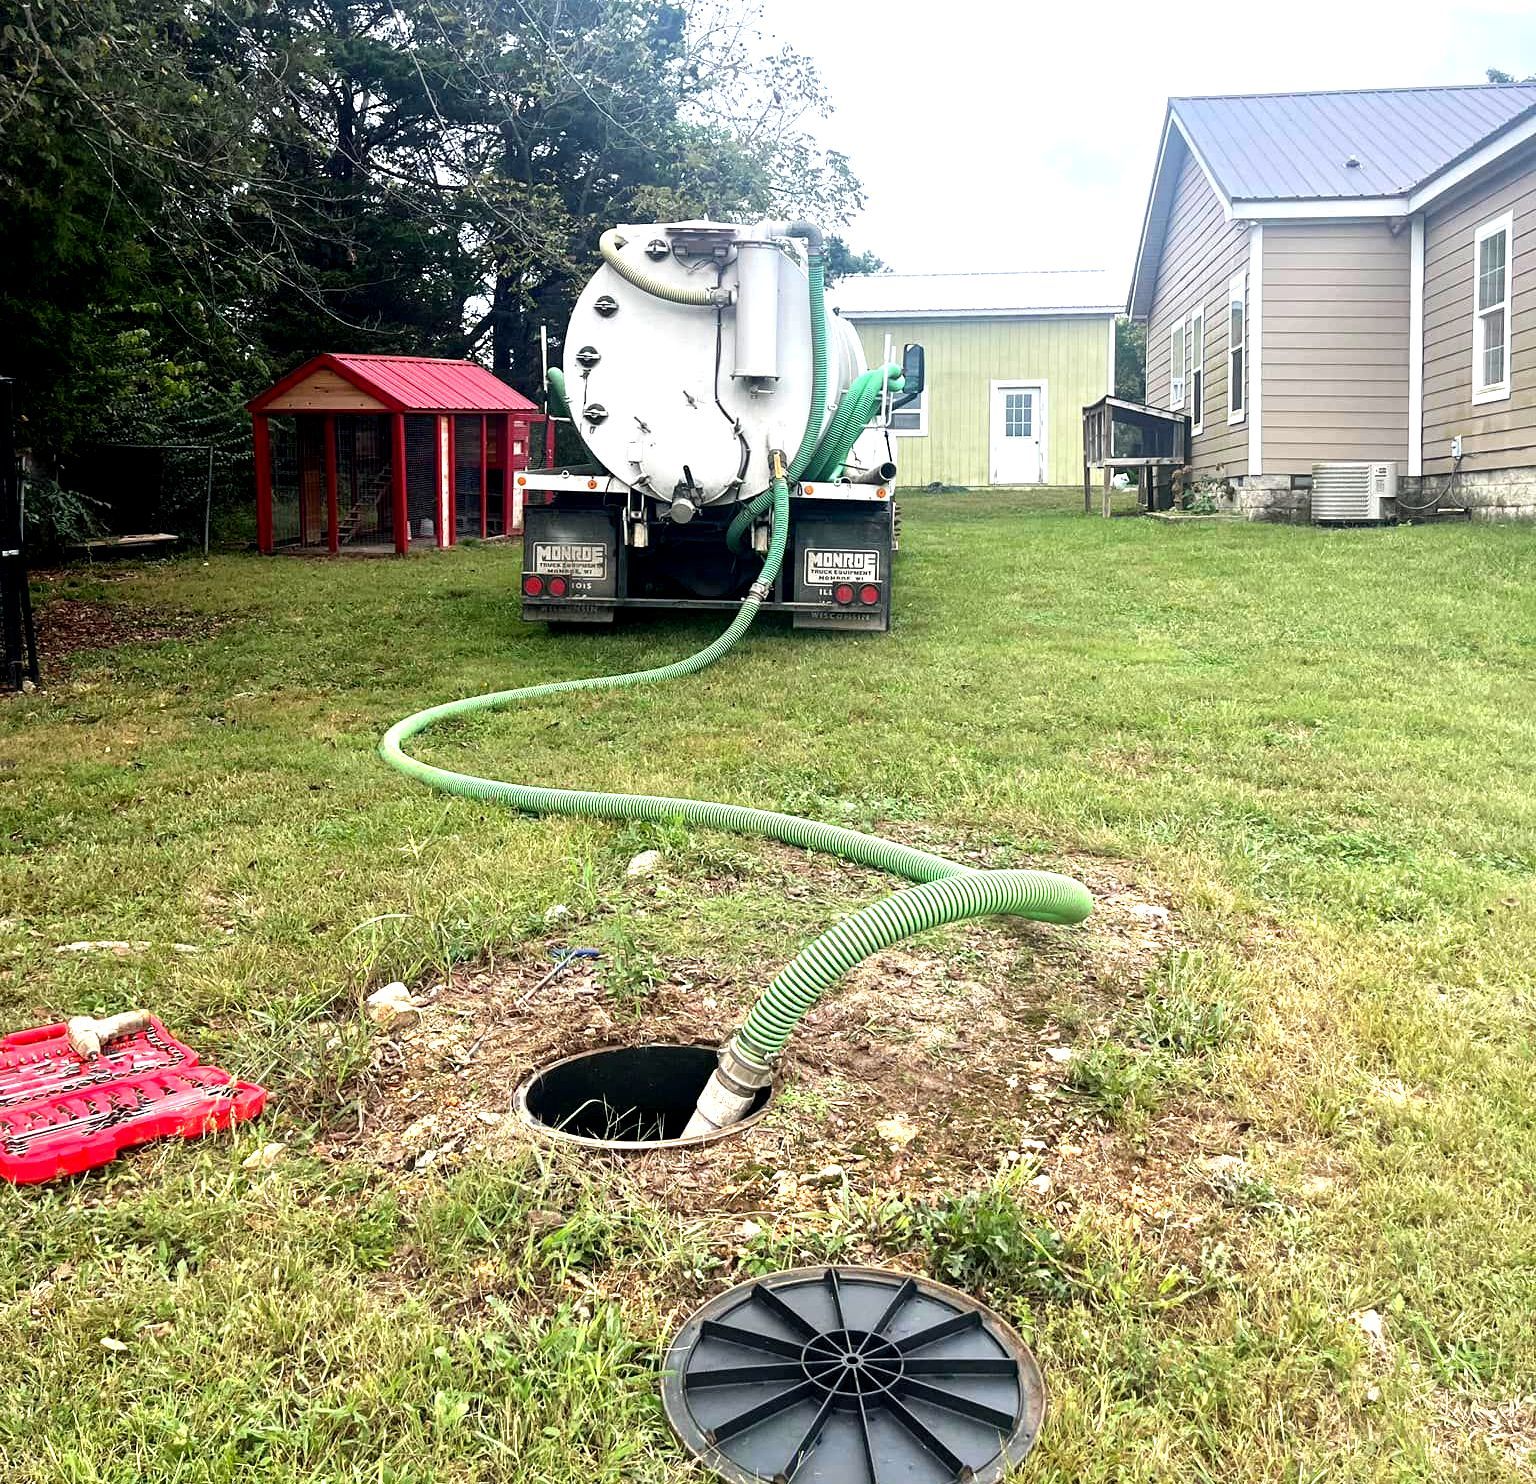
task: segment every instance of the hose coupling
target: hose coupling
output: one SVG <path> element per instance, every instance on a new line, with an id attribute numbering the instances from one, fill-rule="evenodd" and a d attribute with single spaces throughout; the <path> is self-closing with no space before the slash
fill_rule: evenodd
<path id="1" fill-rule="evenodd" d="M 741 1121 L 750 1111 L 761 1089 L 772 1084 L 773 1068 L 765 1061 L 744 1050 L 734 1035 L 720 1050 L 718 1065 L 700 1097 L 694 1115 L 681 1136 L 685 1139 L 707 1134 Z"/>
<path id="2" fill-rule="evenodd" d="M 768 599 L 771 589 L 769 584 L 760 579 L 753 582 L 748 590 L 748 598 L 754 600 L 760 604 Z"/>

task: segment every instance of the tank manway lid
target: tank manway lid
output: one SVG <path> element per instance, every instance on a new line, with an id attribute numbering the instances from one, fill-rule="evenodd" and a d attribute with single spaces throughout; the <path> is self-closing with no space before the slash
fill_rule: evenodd
<path id="1" fill-rule="evenodd" d="M 1044 1385 L 1034 1357 L 1002 1319 L 966 1295 L 933 1282 L 872 1268 L 840 1267 L 792 1270 L 738 1286 L 710 1301 L 684 1325 L 669 1350 L 662 1381 L 663 1404 L 670 1422 L 686 1449 L 732 1484 L 783 1484 L 798 1477 L 849 1484 L 995 1484 L 1027 1454 L 1037 1438 L 1045 1409 Z"/>

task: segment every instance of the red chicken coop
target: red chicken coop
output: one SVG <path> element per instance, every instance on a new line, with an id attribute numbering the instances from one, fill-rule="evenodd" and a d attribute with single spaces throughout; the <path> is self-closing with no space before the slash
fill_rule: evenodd
<path id="1" fill-rule="evenodd" d="M 323 354 L 301 365 L 251 402 L 258 501 L 258 544 L 261 551 L 360 551 L 452 546 L 458 538 L 520 534 L 522 527 L 521 492 L 512 475 L 530 465 L 530 444 L 547 432 L 547 420 L 533 403 L 473 362 L 377 354 Z"/>

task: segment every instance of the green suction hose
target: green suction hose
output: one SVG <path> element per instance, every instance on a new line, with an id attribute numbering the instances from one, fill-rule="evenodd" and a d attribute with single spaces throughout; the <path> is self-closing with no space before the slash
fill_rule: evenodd
<path id="1" fill-rule="evenodd" d="M 1092 897 L 1081 884 L 1064 876 L 1028 870 L 980 871 L 881 837 L 777 812 L 699 800 L 550 788 L 479 778 L 426 763 L 407 754 L 405 746 L 439 721 L 575 691 L 628 687 L 692 675 L 727 655 L 748 631 L 781 570 L 788 537 L 789 483 L 810 467 L 839 468 L 896 366 L 865 373 L 844 396 L 825 433 L 825 328 L 820 255 L 811 253 L 812 326 L 816 367 L 811 416 L 795 459 L 788 466 L 776 451 L 772 487 L 742 508 L 741 531 L 771 505 L 773 535 L 761 570 L 729 627 L 709 646 L 671 664 L 635 672 L 546 683 L 484 694 L 431 706 L 394 724 L 380 742 L 383 760 L 405 775 L 451 794 L 501 803 L 523 811 L 630 820 L 668 820 L 765 837 L 893 872 L 919 883 L 847 916 L 811 943 L 777 975 L 727 1044 L 683 1137 L 693 1137 L 740 1120 L 772 1076 L 772 1063 L 802 1018 L 850 967 L 895 942 L 938 925 L 999 912 L 1065 925 L 1082 921 L 1092 909 Z M 565 389 L 552 371 L 551 392 L 558 396 Z"/>
<path id="2" fill-rule="evenodd" d="M 546 374 L 546 384 L 548 396 L 548 411 L 557 417 L 570 418 L 571 414 L 565 377 L 561 367 L 550 366 Z"/>
<path id="3" fill-rule="evenodd" d="M 879 406 L 887 382 L 898 392 L 903 384 L 901 368 L 893 363 L 865 372 L 854 381 L 841 398 L 833 418 L 809 462 L 805 478 L 819 480 L 834 480 L 839 477 L 848 454 Z"/>
<path id="4" fill-rule="evenodd" d="M 771 1077 L 771 1064 L 807 1011 L 854 964 L 899 940 L 941 924 L 999 912 L 1065 925 L 1083 920 L 1093 903 L 1085 887 L 1065 876 L 1028 870 L 980 871 L 894 841 L 787 814 L 708 801 L 549 788 L 479 778 L 432 765 L 406 754 L 405 745 L 437 722 L 571 691 L 626 687 L 693 675 L 726 655 L 748 631 L 782 564 L 788 531 L 788 482 L 782 472 L 772 485 L 773 534 L 761 573 L 730 626 L 708 647 L 669 665 L 625 674 L 560 681 L 470 697 L 427 708 L 393 725 L 380 743 L 382 758 L 405 775 L 452 794 L 500 803 L 529 812 L 661 821 L 680 818 L 693 825 L 763 836 L 893 872 L 924 884 L 895 894 L 844 918 L 802 951 L 770 984 L 728 1044 L 685 1138 L 739 1120 Z"/>

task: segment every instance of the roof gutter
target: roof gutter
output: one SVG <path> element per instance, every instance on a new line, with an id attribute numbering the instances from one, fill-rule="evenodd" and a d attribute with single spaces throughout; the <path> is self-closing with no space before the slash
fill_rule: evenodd
<path id="1" fill-rule="evenodd" d="M 1536 104 L 1510 123 L 1504 130 L 1445 168 L 1437 175 L 1422 183 L 1407 196 L 1407 213 L 1416 212 L 1440 199 L 1468 179 L 1536 137 Z"/>
<path id="2" fill-rule="evenodd" d="M 852 321 L 883 320 L 916 321 L 934 320 L 1098 317 L 1121 314 L 1122 310 L 1117 303 L 1098 306 L 1079 306 L 1003 309 L 978 307 L 954 309 L 862 309 L 840 308 L 836 311 L 843 318 Z"/>

